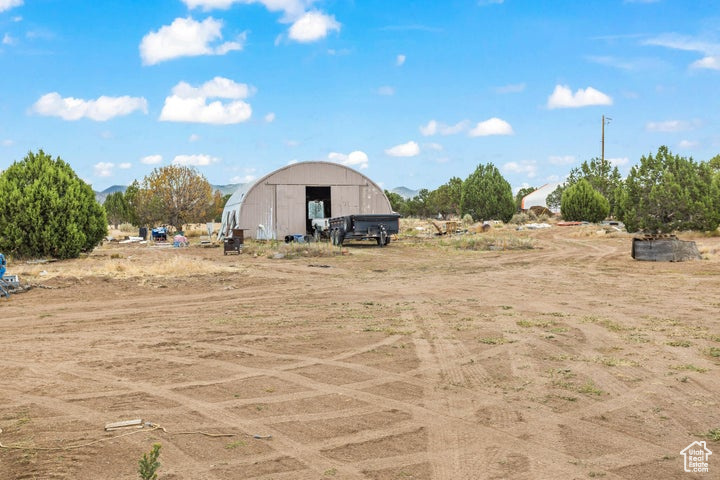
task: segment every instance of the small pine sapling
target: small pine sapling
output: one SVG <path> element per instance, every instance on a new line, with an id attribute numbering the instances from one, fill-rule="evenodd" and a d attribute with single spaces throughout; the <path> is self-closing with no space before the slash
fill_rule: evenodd
<path id="1" fill-rule="evenodd" d="M 161 444 L 154 444 L 150 452 L 143 454 L 142 458 L 139 461 L 139 468 L 138 470 L 141 480 L 157 480 L 157 471 L 161 465 L 158 460 L 159 454 L 160 454 Z"/>

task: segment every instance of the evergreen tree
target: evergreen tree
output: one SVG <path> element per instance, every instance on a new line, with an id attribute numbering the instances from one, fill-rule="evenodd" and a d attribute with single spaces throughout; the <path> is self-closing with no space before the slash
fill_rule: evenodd
<path id="1" fill-rule="evenodd" d="M 592 188 L 602 194 L 608 201 L 610 209 L 609 215 L 617 216 L 618 210 L 618 204 L 617 204 L 619 192 L 622 188 L 622 178 L 617 167 L 611 165 L 608 161 L 603 162 L 600 158 L 594 158 L 589 161 L 583 161 L 581 165 L 572 169 L 569 174 L 564 184 L 559 186 L 547 197 L 546 202 L 549 208 L 556 208 L 561 207 L 562 196 L 565 189 L 575 184 L 581 179 L 587 180 Z"/>
<path id="2" fill-rule="evenodd" d="M 97 202 L 92 188 L 77 176 L 70 166 L 59 157 L 55 159 L 39 150 L 36 154 L 30 151 L 22 161 L 14 163 L 0 175 L 0 203 L 4 206 L 0 211 L 0 251 L 24 257 L 35 257 L 48 256 L 61 259 L 78 257 L 81 252 L 88 252 L 100 243 L 107 233 L 107 223 L 105 211 Z"/>
<path id="3" fill-rule="evenodd" d="M 431 216 L 438 213 L 460 215 L 461 211 L 460 206 L 462 191 L 462 180 L 457 177 L 452 177 L 447 183 L 442 185 L 435 190 L 431 191 L 428 196 L 428 211 Z"/>
<path id="4" fill-rule="evenodd" d="M 651 154 L 642 157 L 639 165 L 633 167 L 625 183 L 625 188 L 620 198 L 621 217 L 629 232 L 642 230 L 654 233 L 663 233 L 686 230 L 716 230 L 720 221 L 720 187 L 709 163 L 697 163 L 690 159 L 672 154 L 666 146 L 661 146 L 655 156 Z"/>
<path id="5" fill-rule="evenodd" d="M 461 197 L 461 210 L 463 214 L 470 214 L 475 220 L 486 220 L 497 219 L 507 223 L 515 212 L 515 203 L 511 186 L 492 163 L 485 165 L 479 165 L 476 169 L 463 183 Z"/>
<path id="6" fill-rule="evenodd" d="M 107 196 L 103 204 L 107 215 L 108 220 L 117 230 L 118 224 L 126 222 L 130 220 L 129 207 L 123 191 L 118 191 L 112 193 Z"/>
<path id="7" fill-rule="evenodd" d="M 518 192 L 515 196 L 515 200 L 516 210 L 519 211 L 521 210 L 522 199 L 526 196 L 535 191 L 537 189 L 534 187 L 523 187 L 525 188 L 520 188 Z"/>
<path id="8" fill-rule="evenodd" d="M 405 200 L 400 194 L 386 190 L 384 192 L 390 203 L 391 208 L 394 212 L 401 213 L 405 204 Z"/>
<path id="9" fill-rule="evenodd" d="M 610 205 L 607 199 L 599 192 L 591 186 L 590 182 L 583 178 L 565 189 L 562 195 L 561 206 L 561 215 L 565 220 L 574 221 L 587 221 L 595 223 L 602 221 L 607 217 L 610 209 Z"/>

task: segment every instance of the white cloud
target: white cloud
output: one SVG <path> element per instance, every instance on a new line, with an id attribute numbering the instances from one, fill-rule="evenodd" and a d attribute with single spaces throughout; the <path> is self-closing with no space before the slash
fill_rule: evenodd
<path id="1" fill-rule="evenodd" d="M 266 114 L 264 118 L 265 122 L 267 123 L 271 123 L 275 120 L 276 116 L 274 112 L 269 112 L 271 113 Z"/>
<path id="2" fill-rule="evenodd" d="M 159 118 L 162 121 L 203 123 L 212 124 L 237 124 L 248 120 L 252 114 L 252 107 L 241 99 L 253 93 L 253 89 L 245 84 L 238 84 L 231 80 L 221 77 L 217 77 L 196 88 L 182 81 L 173 88 L 172 95 L 167 97 Z M 208 102 L 209 98 L 230 99 L 234 101 L 224 103 L 217 101 Z"/>
<path id="3" fill-rule="evenodd" d="M 520 189 L 527 188 L 531 186 L 530 184 L 526 182 L 522 182 L 520 185 L 512 188 L 513 195 L 516 195 L 519 191 Z"/>
<path id="4" fill-rule="evenodd" d="M 720 70 L 720 56 L 708 56 L 703 58 L 692 63 L 690 67 L 702 69 Z"/>
<path id="5" fill-rule="evenodd" d="M 62 98 L 56 91 L 42 96 L 32 107 L 32 111 L 43 116 L 56 116 L 68 120 L 78 120 L 82 118 L 87 118 L 97 121 L 105 121 L 115 117 L 127 115 L 137 110 L 147 114 L 147 102 L 145 98 L 128 96 L 116 97 L 101 96 L 96 100 L 86 100 L 70 97 Z"/>
<path id="6" fill-rule="evenodd" d="M 15 7 L 22 6 L 23 4 L 23 0 L 0 0 L 0 12 L 2 12 L 10 9 Z"/>
<path id="7" fill-rule="evenodd" d="M 562 108 L 575 108 L 599 105 L 612 105 L 613 102 L 611 97 L 591 87 L 584 89 L 579 89 L 573 94 L 570 88 L 564 85 L 556 85 L 555 89 L 548 99 L 547 106 L 549 109 Z"/>
<path id="8" fill-rule="evenodd" d="M 132 164 L 128 162 L 123 162 L 118 165 L 118 168 L 123 169 L 128 169 L 132 168 Z"/>
<path id="9" fill-rule="evenodd" d="M 503 135 L 513 135 L 514 133 L 511 125 L 504 120 L 494 117 L 479 123 L 472 129 L 467 134 L 472 137 Z"/>
<path id="10" fill-rule="evenodd" d="M 176 155 L 172 162 L 173 165 L 192 166 L 206 166 L 215 163 L 220 162 L 218 158 L 203 154 L 198 154 L 194 155 Z"/>
<path id="11" fill-rule="evenodd" d="M 420 131 L 423 136 L 432 136 L 438 134 L 445 136 L 457 134 L 466 131 L 470 126 L 470 122 L 467 120 L 463 120 L 454 125 L 448 125 L 438 122 L 435 120 L 430 120 L 427 125 L 420 126 Z"/>
<path id="12" fill-rule="evenodd" d="M 356 167 L 360 169 L 367 169 L 369 164 L 369 160 L 367 154 L 362 151 L 354 151 L 347 155 L 340 153 L 336 152 L 332 152 L 328 154 L 328 160 L 345 165 L 350 166 Z"/>
<path id="13" fill-rule="evenodd" d="M 337 49 L 328 49 L 327 51 L 328 55 L 333 56 L 343 56 L 348 55 L 352 52 L 350 51 L 352 50 L 344 48 L 346 49 L 335 50 Z"/>
<path id="14" fill-rule="evenodd" d="M 288 32 L 289 38 L 298 42 L 305 43 L 312 42 L 324 38 L 332 31 L 339 31 L 342 25 L 335 20 L 334 16 L 328 15 L 318 11 L 308 11 L 292 24 Z"/>
<path id="15" fill-rule="evenodd" d="M 100 162 L 94 165 L 94 172 L 95 176 L 102 177 L 107 177 L 112 176 L 113 172 L 114 164 L 109 162 Z"/>
<path id="16" fill-rule="evenodd" d="M 679 142 L 678 146 L 683 149 L 688 149 L 698 147 L 699 143 L 695 141 L 683 140 Z"/>
<path id="17" fill-rule="evenodd" d="M 497 87 L 495 88 L 495 92 L 499 94 L 506 94 L 519 93 L 523 92 L 526 88 L 526 83 L 520 83 L 518 84 L 511 84 L 503 86 Z"/>
<path id="18" fill-rule="evenodd" d="M 146 165 L 153 165 L 161 163 L 163 159 L 162 155 L 159 155 L 155 154 L 157 155 L 152 155 L 146 156 L 140 159 L 140 162 Z"/>
<path id="19" fill-rule="evenodd" d="M 10 139 L 6 139 L 1 142 L 2 146 L 6 147 L 10 147 L 14 145 L 14 141 Z"/>
<path id="20" fill-rule="evenodd" d="M 386 96 L 391 96 L 395 94 L 395 90 L 393 87 L 389 86 L 382 86 L 378 88 L 377 92 L 379 95 Z"/>
<path id="21" fill-rule="evenodd" d="M 234 4 L 252 4 L 259 3 L 266 7 L 269 11 L 273 12 L 284 11 L 284 21 L 288 22 L 301 16 L 305 11 L 306 7 L 312 4 L 316 0 L 182 0 L 189 9 L 200 8 L 206 11 L 217 9 L 228 9 Z"/>
<path id="22" fill-rule="evenodd" d="M 256 175 L 248 174 L 247 175 L 241 176 L 235 176 L 231 178 L 230 179 L 230 183 L 248 183 L 252 182 L 257 179 Z"/>
<path id="23" fill-rule="evenodd" d="M 689 130 L 691 129 L 691 124 L 688 122 L 676 120 L 668 120 L 670 121 L 654 122 L 650 122 L 646 124 L 646 131 L 651 132 L 656 132 L 671 133 Z"/>
<path id="24" fill-rule="evenodd" d="M 548 159 L 551 164 L 556 165 L 570 165 L 576 163 L 576 158 L 571 155 L 566 155 L 564 156 L 549 156 Z"/>
<path id="25" fill-rule="evenodd" d="M 196 142 L 200 140 L 201 139 L 200 135 L 196 134 L 191 134 L 188 139 L 189 142 Z"/>
<path id="26" fill-rule="evenodd" d="M 677 50 L 695 52 L 700 53 L 704 57 L 691 64 L 691 68 L 720 70 L 720 43 L 715 42 L 693 37 L 685 36 L 674 34 L 667 34 L 644 40 L 643 45 L 656 46 Z"/>
<path id="27" fill-rule="evenodd" d="M 412 157 L 416 156 L 420 154 L 420 148 L 418 144 L 414 141 L 410 141 L 404 144 L 400 144 L 385 150 L 385 153 L 390 156 L 397 157 Z"/>
<path id="28" fill-rule="evenodd" d="M 402 54 L 400 54 L 396 56 L 396 65 L 398 66 L 403 66 L 406 60 L 406 55 Z"/>
<path id="29" fill-rule="evenodd" d="M 200 23 L 189 17 L 187 18 L 176 18 L 171 25 L 162 27 L 156 32 L 150 32 L 144 36 L 139 47 L 142 64 L 151 65 L 178 57 L 206 55 L 223 55 L 231 51 L 242 50 L 246 37 L 246 32 L 238 36 L 236 41 L 223 43 L 213 46 L 212 44 L 222 39 L 221 30 L 224 22 L 209 17 Z"/>
<path id="30" fill-rule="evenodd" d="M 7 33 L 3 36 L 2 43 L 4 45 L 6 45 L 11 46 L 17 44 L 17 40 L 9 34 Z"/>
<path id="31" fill-rule="evenodd" d="M 437 134 L 439 126 L 438 122 L 434 120 L 430 120 L 427 125 L 421 126 L 419 128 L 420 131 L 423 136 L 432 136 L 436 134 Z"/>
<path id="32" fill-rule="evenodd" d="M 441 151 L 444 149 L 442 145 L 438 143 L 430 142 L 432 143 L 429 143 L 425 144 L 425 148 L 429 150 L 437 151 Z"/>
<path id="33" fill-rule="evenodd" d="M 508 162 L 502 166 L 503 171 L 512 173 L 525 174 L 529 178 L 535 178 L 537 171 L 537 167 L 535 162 Z"/>
<path id="34" fill-rule="evenodd" d="M 615 158 L 606 158 L 606 162 L 607 160 L 612 166 L 621 167 L 628 165 L 630 161 L 628 157 L 617 157 Z"/>

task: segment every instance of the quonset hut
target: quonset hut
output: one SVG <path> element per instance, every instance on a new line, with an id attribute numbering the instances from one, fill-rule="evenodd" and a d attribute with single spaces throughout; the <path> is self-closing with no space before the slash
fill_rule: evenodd
<path id="1" fill-rule="evenodd" d="M 227 236 L 233 228 L 245 229 L 244 238 L 267 239 L 282 239 L 287 235 L 312 234 L 312 219 L 335 217 L 354 214 L 383 214 L 392 213 L 390 202 L 380 187 L 364 175 L 346 166 L 329 162 L 299 162 L 279 169 L 250 184 L 241 186 L 228 200 L 223 211 L 220 238 Z"/>

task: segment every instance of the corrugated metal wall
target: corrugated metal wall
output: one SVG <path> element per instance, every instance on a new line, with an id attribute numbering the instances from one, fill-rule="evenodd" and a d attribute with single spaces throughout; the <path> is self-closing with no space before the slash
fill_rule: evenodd
<path id="1" fill-rule="evenodd" d="M 259 180 L 247 193 L 237 213 L 238 227 L 245 229 L 246 238 L 275 238 L 280 239 L 289 234 L 305 233 L 306 223 L 305 186 L 330 186 L 331 196 L 331 217 L 361 213 L 391 213 L 389 202 L 381 189 L 365 176 L 343 165 L 325 162 L 303 162 L 288 166 L 274 172 Z"/>

